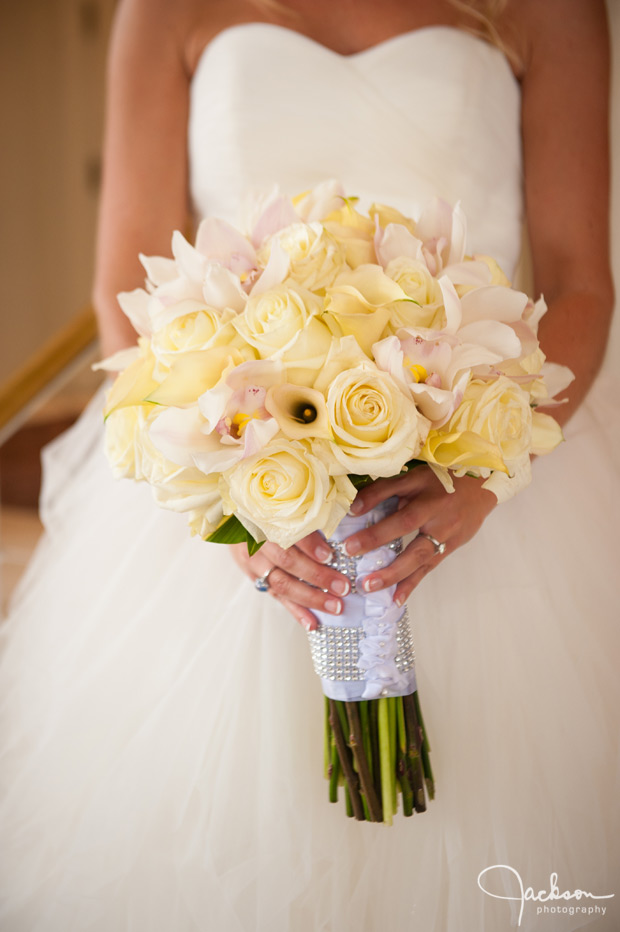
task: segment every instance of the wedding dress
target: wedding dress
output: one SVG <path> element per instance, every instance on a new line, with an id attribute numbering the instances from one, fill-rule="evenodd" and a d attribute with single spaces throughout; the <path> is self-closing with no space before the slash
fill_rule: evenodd
<path id="1" fill-rule="evenodd" d="M 600 931 L 620 928 L 618 833 L 618 634 L 614 541 L 619 511 L 611 372 L 607 372 L 572 421 L 560 450 L 535 464 L 532 486 L 494 511 L 476 537 L 426 578 L 410 599 L 421 700 L 431 741 L 437 793 L 427 812 L 388 827 L 356 823 L 328 801 L 322 770 L 322 698 L 304 632 L 273 599 L 256 591 L 223 548 L 190 537 L 183 517 L 157 508 L 147 487 L 113 479 L 101 449 L 101 397 L 46 454 L 43 517 L 47 530 L 5 627 L 2 684 L 1 927 L 6 932 L 206 932 L 362 932 L 384 928 L 402 932 L 502 932 L 519 919 L 519 884 L 547 891 L 554 871 L 558 889 L 609 897 L 524 902 L 521 929 L 569 932 L 593 920 Z M 292 195 L 335 176 L 365 204 L 378 199 L 414 216 L 433 194 L 464 205 L 472 251 L 491 253 L 511 276 L 520 250 L 522 215 L 519 87 L 501 51 L 463 32 L 440 26 L 407 33 L 346 59 L 281 26 L 246 24 L 225 30 L 205 49 L 193 80 L 189 131 L 191 188 L 196 211 L 236 221 L 243 191 L 278 185 Z M 479 881 L 481 870 L 505 864 Z"/>

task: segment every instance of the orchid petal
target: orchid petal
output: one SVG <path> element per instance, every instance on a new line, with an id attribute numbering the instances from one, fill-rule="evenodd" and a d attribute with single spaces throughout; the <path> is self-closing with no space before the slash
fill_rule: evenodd
<path id="1" fill-rule="evenodd" d="M 495 320 L 479 320 L 462 327 L 459 331 L 459 337 L 466 343 L 476 344 L 498 354 L 501 360 L 516 359 L 521 355 L 521 342 L 512 327 Z"/>
<path id="2" fill-rule="evenodd" d="M 491 282 L 491 271 L 486 263 L 478 261 L 465 261 L 452 264 L 445 268 L 442 272 L 456 285 L 464 285 L 478 287 L 489 285 Z"/>
<path id="3" fill-rule="evenodd" d="M 252 288 L 250 294 L 254 297 L 264 293 L 282 283 L 287 278 L 290 268 L 290 256 L 284 249 L 278 240 L 274 239 L 271 243 L 270 255 L 266 266 L 262 273 Z"/>
<path id="4" fill-rule="evenodd" d="M 417 260 L 421 259 L 421 253 L 422 241 L 416 237 L 403 225 L 390 222 L 384 230 L 378 227 L 374 240 L 376 254 L 380 264 L 385 268 L 392 259 L 407 257 Z"/>
<path id="5" fill-rule="evenodd" d="M 158 286 L 168 283 L 178 277 L 178 270 L 175 260 L 167 257 L 149 256 L 139 253 L 139 259 L 145 270 L 149 280 L 153 285 Z"/>
<path id="6" fill-rule="evenodd" d="M 131 364 L 139 359 L 140 355 L 140 347 L 136 345 L 132 347 L 121 349 L 109 357 L 93 364 L 90 368 L 94 371 L 100 371 L 121 372 L 127 368 Z"/>
<path id="7" fill-rule="evenodd" d="M 439 285 L 442 293 L 446 318 L 446 325 L 445 329 L 447 333 L 454 334 L 459 330 L 462 320 L 462 304 L 452 283 L 446 276 L 442 276 L 439 280 Z"/>
<path id="8" fill-rule="evenodd" d="M 466 293 L 461 299 L 463 318 L 463 323 L 469 323 L 479 320 L 492 320 L 508 323 L 520 320 L 528 302 L 527 295 L 499 285 L 489 285 Z"/>
<path id="9" fill-rule="evenodd" d="M 211 442 L 202 429 L 204 425 L 204 420 L 196 404 L 186 408 L 181 408 L 172 406 L 164 409 L 153 421 L 149 429 L 149 435 L 154 446 L 170 461 L 184 467 L 194 467 L 193 453 L 204 450 L 211 446 Z"/>
<path id="10" fill-rule="evenodd" d="M 239 314 L 245 307 L 247 297 L 240 284 L 239 278 L 226 268 L 217 264 L 207 263 L 204 270 L 203 295 L 206 302 L 209 306 L 218 309 L 230 308 Z"/>
<path id="11" fill-rule="evenodd" d="M 117 295 L 118 302 L 122 310 L 129 320 L 136 331 L 142 336 L 150 337 L 151 333 L 151 328 L 148 310 L 150 295 L 143 289 L 134 289 L 133 291 L 127 292 L 122 292 Z"/>
<path id="12" fill-rule="evenodd" d="M 238 275 L 248 272 L 257 267 L 257 263 L 255 251 L 251 243 L 234 227 L 225 221 L 210 217 L 201 221 L 197 232 L 196 243 L 196 250 L 212 262 L 219 263 Z"/>
<path id="13" fill-rule="evenodd" d="M 260 216 L 252 232 L 251 241 L 256 248 L 260 247 L 268 237 L 286 227 L 299 222 L 299 217 L 292 205 L 290 199 L 280 194 L 270 202 Z"/>
<path id="14" fill-rule="evenodd" d="M 193 282 L 202 282 L 205 265 L 205 259 L 185 238 L 178 230 L 173 232 L 172 241 L 172 251 L 180 274 L 186 278 Z"/>

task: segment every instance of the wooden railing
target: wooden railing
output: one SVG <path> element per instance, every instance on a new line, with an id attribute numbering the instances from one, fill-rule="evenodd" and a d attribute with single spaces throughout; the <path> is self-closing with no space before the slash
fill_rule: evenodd
<path id="1" fill-rule="evenodd" d="M 11 432 L 11 425 L 20 420 L 22 415 L 45 394 L 82 355 L 88 349 L 94 345 L 97 339 L 97 328 L 93 308 L 87 307 L 61 329 L 38 350 L 12 375 L 0 385 L 0 441 Z"/>

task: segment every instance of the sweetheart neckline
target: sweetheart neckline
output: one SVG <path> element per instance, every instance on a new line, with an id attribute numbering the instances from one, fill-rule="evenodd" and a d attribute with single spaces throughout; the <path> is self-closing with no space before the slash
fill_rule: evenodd
<path id="1" fill-rule="evenodd" d="M 357 62 L 381 52 L 394 45 L 431 33 L 460 36 L 469 42 L 473 42 L 489 51 L 503 65 L 506 72 L 515 84 L 520 87 L 518 79 L 514 73 L 504 53 L 481 37 L 477 36 L 458 27 L 442 24 L 438 24 L 421 27 L 392 35 L 364 49 L 348 54 L 342 54 L 301 32 L 276 23 L 252 21 L 230 25 L 221 30 L 203 47 L 197 59 L 197 63 L 191 79 L 193 81 L 210 51 L 222 40 L 240 32 L 250 30 L 262 30 L 278 32 L 301 43 L 314 48 L 328 56 L 353 65 Z"/>

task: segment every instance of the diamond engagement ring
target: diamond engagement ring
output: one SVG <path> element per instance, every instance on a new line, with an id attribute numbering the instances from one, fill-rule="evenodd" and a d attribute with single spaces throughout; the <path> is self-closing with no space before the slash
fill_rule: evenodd
<path id="1" fill-rule="evenodd" d="M 269 580 L 269 576 L 276 566 L 272 566 L 266 573 L 259 577 L 255 579 L 254 585 L 256 589 L 260 592 L 267 592 L 270 588 Z"/>
<path id="2" fill-rule="evenodd" d="M 442 555 L 445 551 L 447 546 L 445 542 L 440 542 L 435 538 L 432 535 L 419 531 L 417 536 L 422 537 L 428 540 L 434 545 L 435 555 Z"/>

